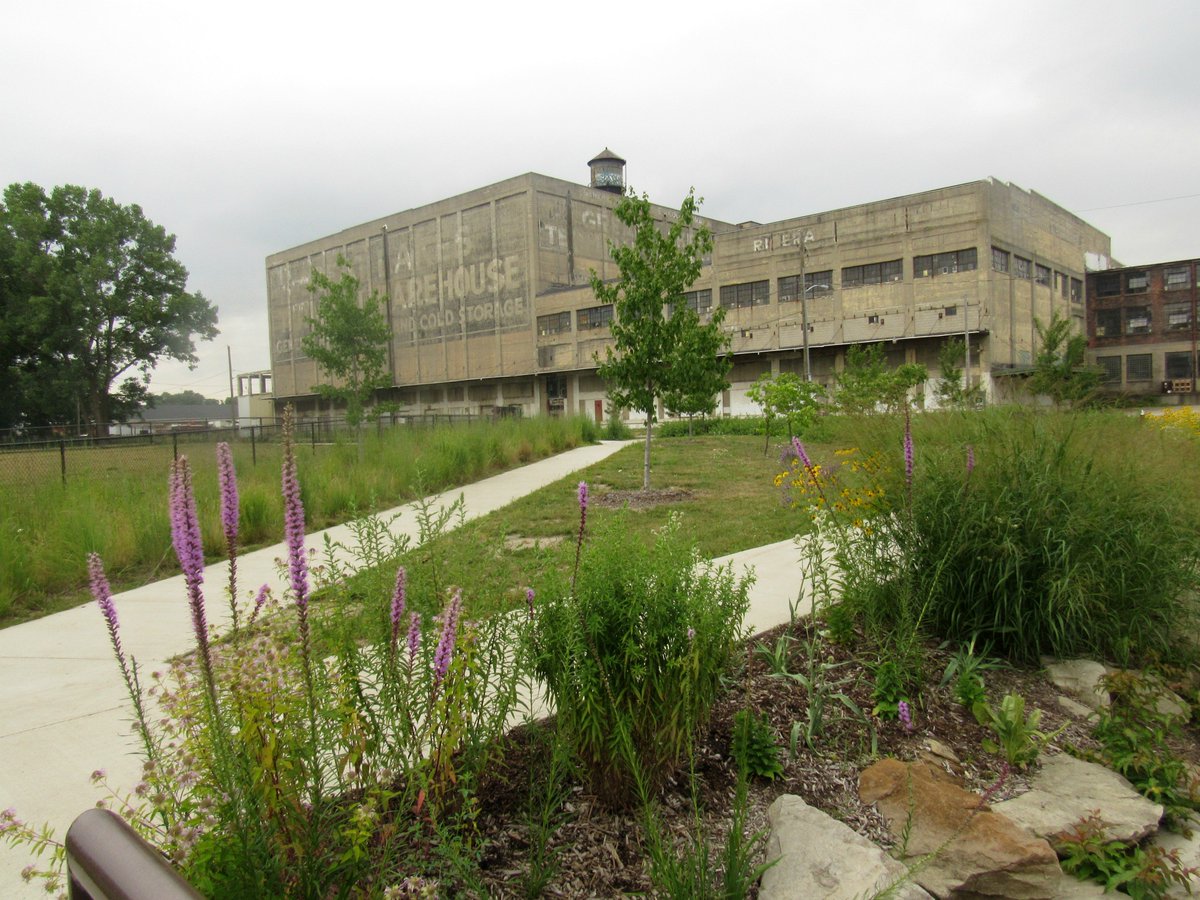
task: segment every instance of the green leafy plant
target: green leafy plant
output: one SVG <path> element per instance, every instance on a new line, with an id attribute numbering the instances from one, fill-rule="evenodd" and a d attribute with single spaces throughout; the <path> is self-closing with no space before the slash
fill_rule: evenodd
<path id="1" fill-rule="evenodd" d="M 953 690 L 956 700 L 968 710 L 972 710 L 976 704 L 986 701 L 985 682 L 982 673 L 1000 667 L 1003 663 L 976 652 L 975 647 L 978 636 L 973 636 L 969 642 L 960 646 L 948 662 L 942 676 L 942 686 L 953 683 Z"/>
<path id="2" fill-rule="evenodd" d="M 1094 881 L 1104 886 L 1105 892 L 1118 890 L 1140 900 L 1171 896 L 1173 886 L 1183 887 L 1190 894 L 1190 882 L 1200 871 L 1182 864 L 1178 850 L 1167 850 L 1152 844 L 1145 847 L 1108 838 L 1105 824 L 1096 810 L 1076 822 L 1068 832 L 1054 841 L 1054 848 L 1060 857 L 1063 870 L 1082 880 Z"/>
<path id="3" fill-rule="evenodd" d="M 998 709 L 985 702 L 976 703 L 972 710 L 977 722 L 991 729 L 998 740 L 985 739 L 983 743 L 984 749 L 993 753 L 1002 753 L 1009 764 L 1022 769 L 1035 761 L 1038 755 L 1065 727 L 1049 734 L 1037 730 L 1042 716 L 1041 710 L 1035 708 L 1027 715 L 1025 711 L 1025 699 L 1019 694 L 1014 692 L 1005 695 Z"/>
<path id="4" fill-rule="evenodd" d="M 899 664 L 895 660 L 889 659 L 880 662 L 875 666 L 872 699 L 876 702 L 871 714 L 887 719 L 895 719 L 899 713 L 899 704 L 908 697 L 906 680 Z"/>
<path id="5" fill-rule="evenodd" d="M 572 548 L 576 561 L 572 576 L 553 571 L 541 593 L 531 644 L 535 664 L 595 791 L 610 805 L 623 808 L 636 800 L 638 776 L 653 789 L 681 763 L 697 726 L 705 720 L 720 688 L 721 677 L 732 663 L 748 603 L 749 579 L 736 579 L 731 570 L 705 565 L 683 536 L 678 516 L 673 516 L 648 547 L 626 524 L 624 515 L 614 516 L 585 541 L 587 485 L 580 483 L 581 517 L 578 543 Z"/>
<path id="6" fill-rule="evenodd" d="M 765 713 L 757 716 L 746 709 L 741 709 L 734 715 L 731 754 L 740 770 L 744 769 L 751 776 L 773 780 L 783 774 L 784 770 L 774 732 Z"/>
<path id="7" fill-rule="evenodd" d="M 1092 734 L 1101 744 L 1101 751 L 1083 755 L 1096 760 L 1120 773 L 1141 793 L 1153 802 L 1163 805 L 1165 820 L 1169 827 L 1183 829 L 1190 814 L 1200 809 L 1200 783 L 1187 764 L 1172 748 L 1171 741 L 1183 735 L 1181 718 L 1158 710 L 1162 683 L 1134 671 L 1117 671 L 1106 676 L 1103 683 L 1113 697 L 1111 705 L 1101 710 Z"/>

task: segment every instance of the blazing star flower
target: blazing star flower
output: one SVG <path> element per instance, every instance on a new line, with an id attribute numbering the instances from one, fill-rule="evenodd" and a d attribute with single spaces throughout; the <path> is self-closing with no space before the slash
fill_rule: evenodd
<path id="1" fill-rule="evenodd" d="M 203 582 L 204 563 L 202 539 L 196 510 L 189 464 L 186 456 L 181 456 L 172 466 L 170 480 L 170 514 L 173 545 L 184 575 L 194 631 L 207 681 L 211 681 L 211 661 L 204 599 L 201 586 Z"/>
<path id="2" fill-rule="evenodd" d="M 293 438 L 294 425 L 290 408 L 284 411 L 284 446 L 281 483 L 285 509 L 285 540 L 288 550 L 288 566 L 293 597 L 299 616 L 302 641 L 307 647 L 308 639 L 308 624 L 307 617 L 309 593 L 307 555 L 305 551 L 305 531 L 304 512 L 297 472 Z"/>
<path id="3" fill-rule="evenodd" d="M 236 596 L 237 546 L 239 519 L 239 503 L 237 481 L 232 452 L 228 443 L 219 441 L 216 448 L 219 482 L 222 528 L 226 544 L 229 562 L 229 592 L 234 628 L 237 624 Z"/>
<path id="4" fill-rule="evenodd" d="M 793 437 L 792 441 L 792 445 L 796 455 L 806 470 L 812 470 L 813 465 L 809 457 L 803 444 L 798 437 Z"/>
<path id="5" fill-rule="evenodd" d="M 256 596 L 252 613 L 250 619 L 250 623 L 253 624 L 271 593 L 269 584 L 264 583 L 260 588 Z"/>
<path id="6" fill-rule="evenodd" d="M 407 643 L 409 654 L 409 663 L 410 667 L 414 661 L 418 651 L 421 637 L 420 624 L 420 618 L 418 613 L 414 611 L 410 613 L 410 622 L 407 637 Z"/>
<path id="7" fill-rule="evenodd" d="M 534 607 L 535 593 L 533 587 L 525 587 L 525 595 L 528 613 L 530 620 L 532 620 L 534 616 Z"/>
<path id="8" fill-rule="evenodd" d="M 906 733 L 910 733 L 914 730 L 914 726 L 911 717 L 910 705 L 906 701 L 900 700 L 898 706 L 898 717 Z"/>
<path id="9" fill-rule="evenodd" d="M 434 658 L 434 683 L 435 687 L 440 684 L 448 671 L 453 654 L 456 640 L 459 618 L 461 610 L 462 594 L 461 589 L 456 589 L 442 617 L 442 628 Z"/>
<path id="10" fill-rule="evenodd" d="M 689 627 L 687 630 L 687 640 L 690 642 L 694 641 L 696 633 L 694 627 Z"/>
<path id="11" fill-rule="evenodd" d="M 397 571 L 393 596 L 391 602 L 390 614 L 391 626 L 391 647 L 393 654 L 398 643 L 401 622 L 406 606 L 406 569 L 401 565 Z"/>
<path id="12" fill-rule="evenodd" d="M 586 513 L 588 498 L 588 486 L 586 481 L 580 481 L 578 485 L 578 501 L 581 511 Z"/>
<path id="13" fill-rule="evenodd" d="M 106 624 L 117 660 L 128 683 L 130 676 L 125 655 L 120 641 L 118 616 L 101 558 L 95 552 L 88 555 L 88 568 L 91 593 L 100 608 Z"/>

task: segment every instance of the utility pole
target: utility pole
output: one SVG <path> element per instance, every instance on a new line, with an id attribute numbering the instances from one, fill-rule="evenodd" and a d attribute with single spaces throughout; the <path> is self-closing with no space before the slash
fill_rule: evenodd
<path id="1" fill-rule="evenodd" d="M 234 393 L 233 384 L 231 349 L 230 345 L 227 345 L 227 359 L 230 397 L 231 417 L 234 435 L 236 437 L 238 429 L 237 404 L 237 398 Z"/>

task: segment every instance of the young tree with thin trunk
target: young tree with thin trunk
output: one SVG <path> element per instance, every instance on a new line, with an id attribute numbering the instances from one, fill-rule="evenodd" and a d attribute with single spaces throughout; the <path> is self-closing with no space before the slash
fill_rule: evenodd
<path id="1" fill-rule="evenodd" d="M 715 311 L 709 324 L 701 324 L 696 315 L 670 314 L 686 306 L 683 295 L 700 275 L 703 257 L 712 250 L 712 236 L 707 226 L 693 226 L 698 202 L 692 190 L 667 228 L 654 218 L 648 197 L 626 194 L 614 211 L 618 220 L 634 231 L 632 245 L 609 247 L 621 275 L 616 281 L 605 284 L 593 270 L 590 283 L 598 302 L 615 306 L 611 331 L 614 345 L 606 349 L 604 362 L 599 361 L 598 374 L 606 383 L 609 396 L 615 406 L 641 411 L 646 417 L 643 490 L 650 489 L 650 458 L 651 436 L 658 400 L 679 389 L 684 377 L 678 355 L 680 347 L 707 343 L 711 347 L 720 346 L 722 310 Z"/>

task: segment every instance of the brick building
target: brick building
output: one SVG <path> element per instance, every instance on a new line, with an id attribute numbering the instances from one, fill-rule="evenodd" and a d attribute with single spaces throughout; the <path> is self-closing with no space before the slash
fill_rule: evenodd
<path id="1" fill-rule="evenodd" d="M 1104 388 L 1130 394 L 1194 394 L 1197 369 L 1197 301 L 1200 260 L 1184 260 L 1144 266 L 1117 268 L 1087 274 L 1087 330 L 1090 359 L 1104 370 Z"/>
<path id="2" fill-rule="evenodd" d="M 829 385 L 843 366 L 848 345 L 884 341 L 891 363 L 917 362 L 936 373 L 938 350 L 947 339 L 966 336 L 971 348 L 971 378 L 993 395 L 1006 393 L 1007 375 L 1030 365 L 1036 345 L 1035 317 L 1046 322 L 1055 310 L 1083 328 L 1085 273 L 1109 265 L 1110 238 L 1039 194 L 990 179 L 769 223 L 702 220 L 714 232 L 714 249 L 686 300 L 702 314 L 723 305 L 734 354 L 733 387 L 718 400 L 720 413 L 750 412 L 745 391 L 762 372 L 794 371 Z M 366 290 L 384 295 L 392 331 L 390 396 L 404 412 L 479 411 L 517 407 L 526 415 L 564 410 L 602 417 L 606 391 L 595 373 L 595 357 L 609 342 L 612 307 L 597 304 L 588 284 L 590 269 L 607 279 L 618 276 L 607 247 L 631 238 L 612 213 L 623 189 L 623 160 L 607 151 L 591 161 L 591 181 L 582 185 L 531 173 L 360 225 L 268 257 L 267 274 L 273 381 L 278 402 L 295 402 L 303 414 L 319 407 L 311 388 L 321 377 L 299 346 L 314 305 L 307 281 L 313 268 L 332 275 L 338 255 L 346 257 Z M 676 211 L 655 206 L 654 216 L 667 223 Z"/>

